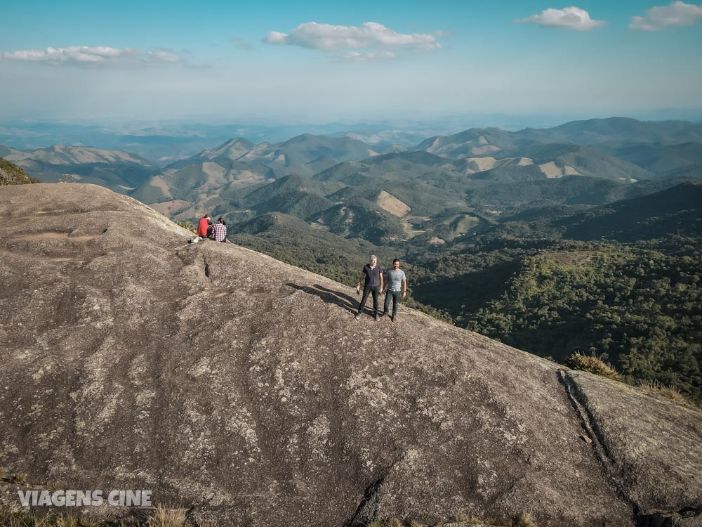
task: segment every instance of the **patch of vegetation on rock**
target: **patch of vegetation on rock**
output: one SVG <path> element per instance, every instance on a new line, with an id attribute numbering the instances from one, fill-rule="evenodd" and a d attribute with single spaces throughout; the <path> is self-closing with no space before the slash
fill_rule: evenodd
<path id="1" fill-rule="evenodd" d="M 35 183 L 38 180 L 35 180 L 26 174 L 24 170 L 18 166 L 0 157 L 0 186 Z"/>
<path id="2" fill-rule="evenodd" d="M 615 380 L 621 380 L 620 374 L 610 365 L 601 359 L 595 356 L 578 353 L 573 353 L 568 360 L 568 365 L 574 369 L 588 372 Z"/>

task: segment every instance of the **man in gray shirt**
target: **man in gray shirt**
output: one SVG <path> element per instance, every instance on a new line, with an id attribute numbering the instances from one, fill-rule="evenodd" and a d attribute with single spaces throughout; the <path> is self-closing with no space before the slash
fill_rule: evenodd
<path id="1" fill-rule="evenodd" d="M 390 300 L 393 299 L 393 307 L 392 314 L 390 317 L 393 322 L 396 321 L 398 305 L 401 299 L 406 298 L 407 292 L 407 279 L 404 271 L 400 269 L 400 263 L 399 259 L 394 259 L 392 263 L 393 265 L 393 269 L 387 271 L 387 288 L 384 305 L 384 314 L 388 315 Z"/>

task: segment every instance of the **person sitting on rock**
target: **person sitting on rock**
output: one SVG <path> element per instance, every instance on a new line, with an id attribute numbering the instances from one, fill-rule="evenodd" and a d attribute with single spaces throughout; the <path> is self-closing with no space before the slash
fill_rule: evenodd
<path id="1" fill-rule="evenodd" d="M 387 271 L 387 290 L 385 291 L 384 314 L 388 315 L 390 301 L 392 298 L 393 304 L 392 313 L 389 318 L 394 322 L 396 320 L 398 307 L 400 300 L 406 298 L 407 292 L 407 279 L 404 271 L 400 269 L 400 260 L 396 258 L 392 261 L 393 268 Z"/>
<path id="2" fill-rule="evenodd" d="M 225 220 L 221 217 L 219 217 L 217 222 L 214 226 L 213 231 L 214 240 L 218 242 L 225 242 L 227 234 L 227 229 Z"/>
<path id="3" fill-rule="evenodd" d="M 208 214 L 204 214 L 200 219 L 198 223 L 197 232 L 197 236 L 202 239 L 205 239 L 209 237 L 211 232 L 212 227 L 212 223 L 211 219 Z"/>
<path id="4" fill-rule="evenodd" d="M 383 270 L 378 264 L 376 255 L 371 255 L 369 263 L 364 266 L 359 280 L 356 287 L 358 295 L 361 291 L 361 280 L 364 280 L 364 285 L 362 298 L 355 318 L 359 319 L 362 313 L 369 293 L 371 293 L 373 298 L 373 311 L 375 320 L 379 321 L 378 302 L 378 296 L 383 287 Z"/>

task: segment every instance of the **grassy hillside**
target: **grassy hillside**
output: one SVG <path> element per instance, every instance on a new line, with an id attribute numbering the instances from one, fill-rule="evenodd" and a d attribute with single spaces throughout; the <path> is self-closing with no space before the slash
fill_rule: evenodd
<path id="1" fill-rule="evenodd" d="M 29 177 L 23 169 L 12 163 L 0 157 L 0 186 L 7 185 L 27 184 L 36 181 Z"/>

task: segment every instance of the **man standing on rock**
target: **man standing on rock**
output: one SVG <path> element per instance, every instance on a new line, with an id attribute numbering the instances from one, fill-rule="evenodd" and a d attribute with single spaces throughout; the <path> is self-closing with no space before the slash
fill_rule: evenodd
<path id="1" fill-rule="evenodd" d="M 405 299 L 407 294 L 407 279 L 404 271 L 400 269 L 400 259 L 393 259 L 393 268 L 387 272 L 387 291 L 385 292 L 384 313 L 386 316 L 389 311 L 389 304 L 392 297 L 393 303 L 393 308 L 390 317 L 393 322 L 396 321 L 398 305 L 401 299 Z"/>
<path id="2" fill-rule="evenodd" d="M 364 266 L 356 288 L 359 295 L 361 291 L 361 281 L 364 281 L 363 295 L 355 318 L 359 319 L 362 313 L 369 293 L 372 293 L 373 300 L 374 320 L 379 321 L 378 302 L 378 297 L 383 288 L 383 271 L 377 262 L 377 257 L 371 254 L 369 263 Z"/>

